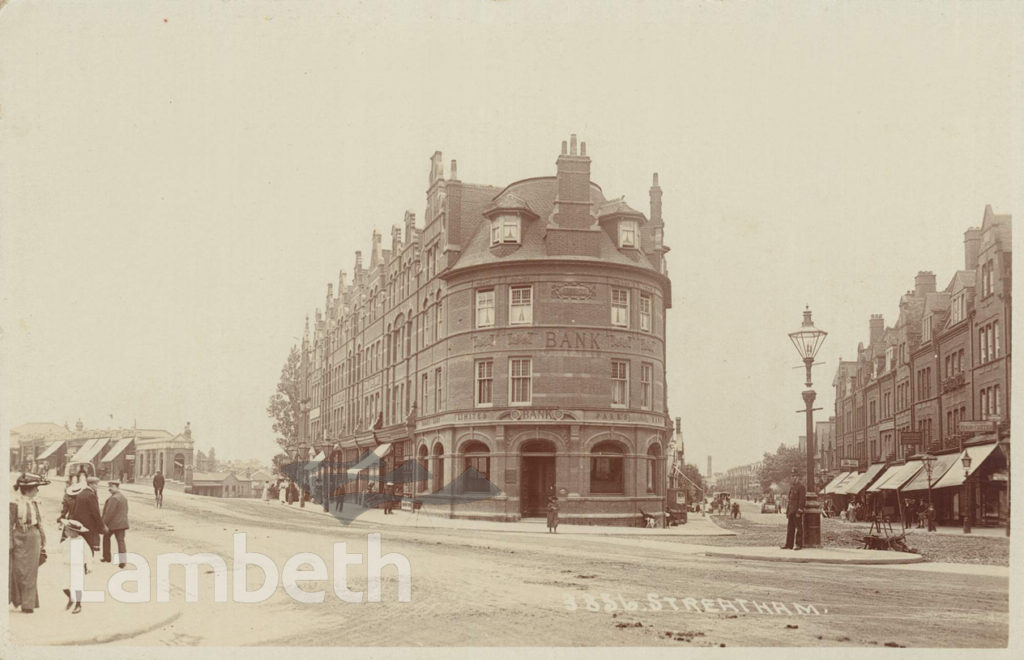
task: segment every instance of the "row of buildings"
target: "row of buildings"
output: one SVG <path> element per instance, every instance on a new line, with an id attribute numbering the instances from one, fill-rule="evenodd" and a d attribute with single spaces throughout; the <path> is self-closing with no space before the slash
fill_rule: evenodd
<path id="1" fill-rule="evenodd" d="M 839 500 L 862 498 L 869 509 L 895 513 L 907 498 L 933 498 L 941 522 L 959 522 L 965 517 L 977 524 L 1005 524 L 1009 518 L 1008 478 L 1010 427 L 1012 284 L 1011 215 L 997 215 L 987 205 L 980 226 L 964 233 L 964 264 L 939 291 L 933 272 L 918 272 L 913 287 L 900 297 L 897 322 L 887 327 L 881 314 L 870 316 L 868 343 L 858 345 L 855 360 L 840 360 L 833 382 L 835 393 L 834 436 L 817 445 L 819 464 L 832 483 L 827 484 L 825 493 Z M 972 467 L 963 468 L 965 454 Z"/>
<path id="2" fill-rule="evenodd" d="M 351 283 L 342 271 L 336 286 L 329 282 L 323 306 L 307 324 L 301 347 L 301 429 L 291 454 L 319 471 L 320 488 L 359 490 L 407 465 L 418 466 L 416 481 L 399 485 L 410 497 L 479 489 L 484 498 L 429 497 L 424 505 L 441 515 L 512 521 L 544 513 L 549 492 L 559 493 L 562 518 L 582 523 L 635 524 L 641 513 L 662 514 L 672 428 L 666 401 L 665 311 L 671 306 L 671 286 L 666 267 L 660 188 L 655 173 L 646 216 L 621 198 L 609 198 L 591 178 L 586 145 L 572 136 L 556 159 L 554 176 L 540 176 L 498 186 L 462 182 L 453 159 L 446 179 L 440 151 L 430 159 L 425 222 L 418 226 L 414 212 L 405 212 L 403 225 L 393 227 L 388 244 L 374 231 L 368 263 L 357 251 Z"/>
<path id="3" fill-rule="evenodd" d="M 50 422 L 22 424 L 10 431 L 10 465 L 13 470 L 29 471 L 45 474 L 51 471 L 58 476 L 65 476 L 69 467 L 76 470 L 84 464 L 90 472 L 102 478 L 129 481 L 149 479 L 160 470 L 168 480 L 184 484 L 193 467 L 194 445 L 190 425 L 186 423 L 184 430 L 177 434 L 161 429 L 120 428 L 112 429 L 87 429 L 79 419 L 73 429 Z"/>

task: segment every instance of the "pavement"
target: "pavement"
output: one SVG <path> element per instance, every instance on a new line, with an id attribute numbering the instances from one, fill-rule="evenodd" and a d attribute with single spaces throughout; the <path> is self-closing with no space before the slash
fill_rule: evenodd
<path id="1" fill-rule="evenodd" d="M 923 562 L 923 557 L 919 554 L 845 548 L 803 549 L 799 551 L 785 550 L 777 547 L 745 546 L 706 546 L 688 543 L 686 547 L 678 546 L 681 553 L 700 554 L 711 557 L 780 562 L 838 564 L 899 565 Z M 500 522 L 465 519 L 454 519 L 426 513 L 396 510 L 392 515 L 385 515 L 382 509 L 368 509 L 347 501 L 344 510 L 340 515 L 341 520 L 374 526 L 416 529 L 435 529 L 526 534 L 548 534 L 544 519 L 528 519 L 515 522 Z M 651 528 L 611 526 L 559 525 L 557 534 L 614 537 L 619 539 L 652 540 L 670 537 L 735 536 L 735 532 L 723 529 L 715 523 L 712 516 L 703 516 L 690 514 L 686 524 L 667 528 Z M 338 514 L 324 512 L 321 505 L 308 503 L 304 508 L 294 504 L 289 506 L 313 516 L 329 516 L 337 518 Z M 152 491 L 144 486 L 128 485 L 128 489 L 151 496 Z M 189 494 L 165 492 L 165 497 L 197 497 Z M 273 501 L 265 506 L 288 506 Z"/>
<path id="2" fill-rule="evenodd" d="M 920 554 L 888 551 L 841 548 L 804 548 L 798 551 L 773 547 L 752 546 L 748 547 L 720 547 L 710 548 L 703 553 L 707 556 L 713 557 L 796 563 L 853 564 L 887 564 L 891 565 L 923 562 L 924 558 Z"/>
<path id="3" fill-rule="evenodd" d="M 48 645 L 72 645 L 108 643 L 131 638 L 171 624 L 180 616 L 180 604 L 176 604 L 174 595 L 169 603 L 150 602 L 142 604 L 120 603 L 107 594 L 104 603 L 83 603 L 82 612 L 73 615 L 64 609 L 66 598 L 62 592 L 68 583 L 67 567 L 64 561 L 64 547 L 59 542 L 61 533 L 54 521 L 57 515 L 50 515 L 51 500 L 47 499 L 44 505 L 43 517 L 47 521 L 45 530 L 48 561 L 40 567 L 37 582 L 40 605 L 32 614 L 26 614 L 9 606 L 9 639 L 16 644 L 38 644 L 41 639 Z M 88 561 L 90 572 L 85 579 L 85 589 L 106 592 L 107 581 L 119 570 L 116 564 L 100 562 L 98 553 Z M 126 536 L 127 550 L 152 557 L 161 550 L 151 541 L 140 535 L 133 536 L 130 529 Z"/>
<path id="4" fill-rule="evenodd" d="M 484 520 L 454 519 L 419 511 L 411 512 L 396 509 L 392 515 L 385 515 L 383 509 L 363 507 L 348 499 L 341 514 L 324 512 L 321 504 L 307 502 L 304 508 L 297 504 L 283 505 L 276 501 L 270 502 L 267 506 L 289 506 L 300 511 L 338 518 L 347 523 L 354 521 L 376 526 L 389 526 L 407 528 L 425 528 L 489 532 L 548 534 L 546 520 L 542 518 L 526 519 L 515 522 L 500 522 Z M 612 536 L 673 537 L 682 536 L 735 536 L 735 532 L 718 527 L 710 518 L 690 514 L 687 524 L 665 528 L 652 528 L 613 526 L 559 524 L 557 534 Z M 153 497 L 152 489 L 142 484 L 127 484 L 122 486 L 125 491 Z M 182 497 L 198 497 L 194 495 L 164 490 L 164 500 Z M 251 501 L 255 498 L 241 498 Z"/>

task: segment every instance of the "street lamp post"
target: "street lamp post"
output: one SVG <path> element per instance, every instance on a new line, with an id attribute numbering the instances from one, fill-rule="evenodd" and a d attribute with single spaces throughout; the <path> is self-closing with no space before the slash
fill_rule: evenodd
<path id="1" fill-rule="evenodd" d="M 970 468 L 972 460 L 968 452 L 965 450 L 962 460 L 963 467 L 965 472 L 964 489 L 965 511 L 963 517 L 963 534 L 971 534 L 972 494 L 969 482 Z"/>
<path id="2" fill-rule="evenodd" d="M 806 447 L 807 455 L 806 462 L 807 480 L 802 547 L 813 548 L 821 547 L 820 510 L 814 476 L 815 459 L 814 446 L 813 405 L 816 395 L 812 387 L 811 371 L 815 357 L 828 333 L 814 327 L 809 306 L 803 311 L 803 321 L 800 329 L 793 333 L 789 333 L 789 337 L 803 360 L 806 370 L 806 389 L 801 393 L 806 406 L 804 411 L 806 420 Z"/>

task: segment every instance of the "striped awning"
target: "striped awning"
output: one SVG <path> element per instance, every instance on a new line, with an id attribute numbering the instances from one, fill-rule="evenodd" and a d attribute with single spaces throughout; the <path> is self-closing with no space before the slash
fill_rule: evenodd
<path id="1" fill-rule="evenodd" d="M 101 460 L 101 463 L 111 462 L 117 458 L 134 442 L 134 438 L 130 437 L 120 439 L 106 454 Z"/>
<path id="2" fill-rule="evenodd" d="M 965 479 L 965 471 L 962 465 L 963 454 L 967 454 L 972 458 L 970 474 L 976 472 L 996 447 L 996 443 L 967 447 L 958 455 L 956 460 L 942 477 L 936 483 L 932 488 L 940 488 L 961 486 Z"/>
<path id="3" fill-rule="evenodd" d="M 59 450 L 64 448 L 66 445 L 66 440 L 59 440 L 51 443 L 40 455 L 36 457 L 36 460 L 43 460 L 47 459 L 53 455 Z"/>
<path id="4" fill-rule="evenodd" d="M 106 445 L 111 438 L 95 438 L 87 441 L 76 453 L 71 459 L 70 463 L 91 463 L 95 458 Z"/>

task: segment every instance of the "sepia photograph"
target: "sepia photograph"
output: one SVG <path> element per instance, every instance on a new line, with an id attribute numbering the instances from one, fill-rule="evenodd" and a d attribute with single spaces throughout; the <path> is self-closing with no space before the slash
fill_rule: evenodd
<path id="1" fill-rule="evenodd" d="M 954 653 L 971 657 L 1022 657 L 1019 576 L 1011 575 L 1012 224 L 1021 214 L 1024 141 L 1024 6 L 1017 2 L 449 1 L 444 2 L 236 0 L 99 2 L 0 0 L 0 437 L 8 447 L 8 594 L 0 657 L 292 657 L 326 652 L 355 657 L 755 657 Z"/>

